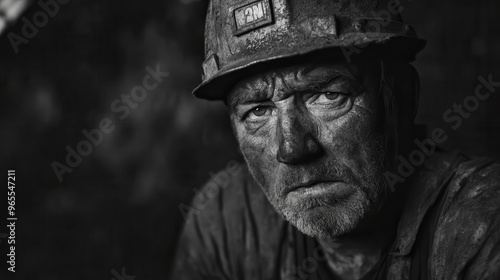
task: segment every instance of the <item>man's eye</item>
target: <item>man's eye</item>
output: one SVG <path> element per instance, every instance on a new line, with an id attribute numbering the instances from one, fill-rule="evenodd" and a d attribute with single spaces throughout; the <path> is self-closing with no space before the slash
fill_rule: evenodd
<path id="1" fill-rule="evenodd" d="M 310 101 L 314 104 L 325 105 L 334 105 L 338 103 L 340 103 L 345 99 L 346 95 L 342 93 L 338 92 L 322 92 L 324 93 L 319 93 Z"/>
<path id="2" fill-rule="evenodd" d="M 258 106 L 248 111 L 244 118 L 250 120 L 257 120 L 260 118 L 270 115 L 272 112 L 272 108 L 271 108 L 268 106 Z"/>
<path id="3" fill-rule="evenodd" d="M 340 93 L 336 92 L 327 92 L 323 94 L 320 97 L 321 100 L 321 97 L 324 97 L 329 100 L 335 100 L 340 97 Z"/>
<path id="4" fill-rule="evenodd" d="M 266 113 L 269 109 L 265 107 L 259 107 L 261 106 L 257 107 L 253 109 L 252 109 L 250 113 L 256 116 L 262 116 L 266 114 Z"/>

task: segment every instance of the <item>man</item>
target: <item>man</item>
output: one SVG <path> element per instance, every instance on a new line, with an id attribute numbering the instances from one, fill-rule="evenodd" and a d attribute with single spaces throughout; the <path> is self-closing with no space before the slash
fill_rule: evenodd
<path id="1" fill-rule="evenodd" d="M 213 180 L 230 182 L 210 195 L 195 197 L 194 202 L 204 200 L 202 209 L 193 207 L 181 236 L 172 279 L 500 279 L 500 230 L 499 226 L 500 164 L 482 159 L 473 160 L 459 153 L 447 153 L 434 146 L 445 136 L 438 131 L 422 142 L 413 123 L 418 95 L 418 75 L 410 63 L 425 44 L 400 17 L 397 1 L 335 1 L 277 0 L 245 1 L 213 0 L 209 5 L 206 32 L 206 60 L 203 65 L 205 81 L 193 92 L 197 97 L 223 100 L 228 106 L 233 129 L 246 163 L 236 172 L 221 172 Z M 398 159 L 414 157 L 416 149 L 424 149 L 429 157 L 418 169 Z"/>

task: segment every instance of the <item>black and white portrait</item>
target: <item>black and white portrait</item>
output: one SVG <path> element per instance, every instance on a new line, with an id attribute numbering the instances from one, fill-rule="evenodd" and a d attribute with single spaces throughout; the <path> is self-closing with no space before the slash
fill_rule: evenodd
<path id="1" fill-rule="evenodd" d="M 282 280 L 483 279 L 500 280 L 500 69 L 500 34 L 498 20 L 500 4 L 491 0 L 447 2 L 396 0 L 146 0 L 142 1 L 0 0 L 0 30 L 1 162 L 4 184 L 0 204 L 5 215 L 0 231 L 1 279 L 63 279 Z"/>

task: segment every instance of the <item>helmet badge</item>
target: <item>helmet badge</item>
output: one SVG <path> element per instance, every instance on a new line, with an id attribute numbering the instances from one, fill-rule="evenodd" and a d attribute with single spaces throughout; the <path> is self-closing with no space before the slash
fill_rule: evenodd
<path id="1" fill-rule="evenodd" d="M 270 0 L 259 0 L 261 1 L 256 1 L 237 8 L 234 11 L 235 27 L 234 35 L 238 36 L 259 28 L 274 23 L 271 7 Z"/>

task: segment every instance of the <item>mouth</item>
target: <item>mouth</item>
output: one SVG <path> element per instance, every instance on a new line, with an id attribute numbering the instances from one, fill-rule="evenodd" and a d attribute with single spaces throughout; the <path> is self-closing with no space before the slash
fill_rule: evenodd
<path id="1" fill-rule="evenodd" d="M 321 184 L 335 183 L 341 181 L 333 180 L 332 181 L 326 180 L 309 180 L 307 181 L 293 186 L 287 190 L 287 193 L 297 191 L 297 190 L 313 188 Z"/>
<path id="2" fill-rule="evenodd" d="M 294 186 L 287 190 L 287 195 L 294 197 L 309 197 L 327 195 L 325 194 L 333 195 L 337 197 L 345 197 L 351 194 L 353 190 L 350 185 L 342 181 L 334 180 L 330 181 L 322 180 L 314 180 Z"/>

